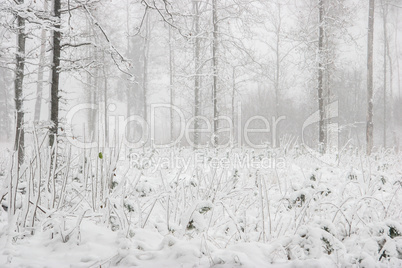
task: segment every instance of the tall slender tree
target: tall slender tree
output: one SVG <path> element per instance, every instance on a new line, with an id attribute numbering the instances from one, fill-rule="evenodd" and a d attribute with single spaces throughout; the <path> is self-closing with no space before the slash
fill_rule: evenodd
<path id="1" fill-rule="evenodd" d="M 383 29 L 383 120 L 384 124 L 383 131 L 383 145 L 385 149 L 386 147 L 387 133 L 386 127 L 387 129 L 387 121 L 386 123 L 387 117 L 387 18 L 388 8 L 387 4 L 382 1 Z"/>
<path id="2" fill-rule="evenodd" d="M 150 38 L 151 38 L 150 33 L 151 35 L 150 26 L 150 18 L 149 13 L 145 13 L 145 27 L 144 31 L 143 48 L 143 78 L 142 82 L 143 94 L 143 116 L 145 121 L 148 121 L 147 117 L 148 101 L 148 72 L 149 58 L 149 54 L 150 48 L 149 50 Z"/>
<path id="3" fill-rule="evenodd" d="M 130 2 L 127 0 L 126 3 L 126 57 L 130 58 L 131 46 L 131 40 L 130 36 L 131 32 L 130 27 Z M 134 92 L 133 91 L 133 86 L 127 77 L 126 84 L 126 97 L 127 95 L 126 104 L 126 118 L 130 117 L 132 113 L 131 111 Z M 131 140 L 132 136 L 134 132 L 131 125 L 128 125 L 127 134 L 128 138 Z"/>
<path id="4" fill-rule="evenodd" d="M 171 143 L 173 141 L 174 131 L 174 117 L 173 113 L 174 97 L 173 78 L 174 80 L 174 54 L 172 42 L 173 42 L 172 29 L 169 25 L 169 30 L 169 79 L 169 83 L 170 103 L 170 139 Z"/>
<path id="5" fill-rule="evenodd" d="M 321 153 L 324 151 L 325 145 L 324 146 L 325 141 L 324 120 L 324 113 L 325 115 L 324 107 L 323 84 L 323 68 L 324 70 L 323 61 L 323 56 L 324 26 L 324 7 L 323 0 L 319 0 L 319 6 L 318 4 L 319 11 L 319 15 L 318 48 L 318 97 L 319 119 L 319 144 Z"/>
<path id="6" fill-rule="evenodd" d="M 194 114 L 195 118 L 194 125 L 194 142 L 195 146 L 198 146 L 200 137 L 199 136 L 199 121 L 197 117 L 200 116 L 200 81 L 201 77 L 200 54 L 200 1 L 193 0 L 193 11 L 194 17 L 193 21 L 194 35 Z"/>
<path id="7" fill-rule="evenodd" d="M 18 162 L 19 166 L 23 163 L 24 159 L 24 130 L 23 125 L 24 121 L 23 100 L 23 82 L 24 78 L 25 56 L 25 47 L 26 41 L 25 24 L 25 20 L 18 12 L 16 16 L 17 24 L 17 46 L 16 61 L 15 78 L 14 85 L 15 97 L 16 119 L 16 131 L 14 149 L 17 153 L 18 157 Z M 20 5 L 24 4 L 24 0 L 17 0 L 17 3 Z"/>
<path id="8" fill-rule="evenodd" d="M 37 93 L 35 105 L 34 120 L 34 122 L 39 122 L 42 103 L 43 88 L 44 70 L 45 64 L 46 42 L 46 30 L 43 24 L 42 26 L 40 40 L 41 41 L 40 50 L 39 61 L 37 81 Z M 48 1 L 44 0 L 44 11 L 47 12 L 48 8 Z"/>
<path id="9" fill-rule="evenodd" d="M 367 107 L 366 130 L 366 151 L 369 156 L 372 152 L 373 144 L 373 49 L 374 27 L 374 0 L 370 0 L 369 3 L 368 26 L 367 52 L 367 102 L 368 106 Z"/>
<path id="10" fill-rule="evenodd" d="M 216 147 L 218 144 L 218 104 L 217 99 L 218 83 L 218 60 L 217 56 L 218 44 L 218 28 L 217 5 L 217 0 L 212 0 L 212 17 L 213 31 L 212 54 L 212 60 L 213 82 L 212 88 L 213 92 L 213 145 Z"/>
<path id="11" fill-rule="evenodd" d="M 49 145 L 53 146 L 56 139 L 58 133 L 59 121 L 59 75 L 60 77 L 59 69 L 60 65 L 61 45 L 61 10 L 61 0 L 54 0 L 53 5 L 53 15 L 56 21 L 54 25 L 53 36 L 52 41 L 53 45 L 52 52 L 53 53 L 52 60 L 52 64 L 51 69 L 52 69 L 50 98 L 51 100 L 50 116 L 51 124 L 50 130 Z"/>

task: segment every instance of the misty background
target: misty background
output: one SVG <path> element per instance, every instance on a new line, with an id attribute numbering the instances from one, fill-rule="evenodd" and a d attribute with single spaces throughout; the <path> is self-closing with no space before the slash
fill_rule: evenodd
<path id="1" fill-rule="evenodd" d="M 86 12 L 80 8 L 80 1 L 62 2 L 60 85 L 60 135 L 67 128 L 73 128 L 73 135 L 82 140 L 103 139 L 106 125 L 114 125 L 107 119 L 121 115 L 126 116 L 139 115 L 149 122 L 151 118 L 150 104 L 159 103 L 171 104 L 179 108 L 187 119 L 199 114 L 213 121 L 215 108 L 218 116 L 228 116 L 234 120 L 234 133 L 236 142 L 240 103 L 242 126 L 253 115 L 263 116 L 272 124 L 272 118 L 287 117 L 278 123 L 278 145 L 301 143 L 302 123 L 318 109 L 317 83 L 319 67 L 323 74 L 323 97 L 325 105 L 338 101 L 339 116 L 324 123 L 339 123 L 339 145 L 365 146 L 367 103 L 367 26 L 368 0 L 323 0 L 324 15 L 321 25 L 319 21 L 317 1 L 309 0 L 236 1 L 182 0 L 168 2 L 124 0 L 106 1 L 85 1 Z M 373 82 L 374 146 L 400 149 L 402 105 L 399 61 L 401 58 L 401 1 L 395 0 L 375 0 Z M 29 132 L 33 125 L 45 130 L 50 120 L 50 96 L 52 44 L 52 27 L 26 12 L 27 28 L 23 105 L 25 130 Z M 8 8 L 10 0 L 1 0 L 0 8 L 0 142 L 13 143 L 15 134 L 14 71 L 16 45 L 14 19 Z M 163 107 L 155 113 L 156 143 L 167 143 L 179 135 L 179 115 Z M 67 125 L 63 117 L 74 106 L 83 103 L 100 104 L 97 110 L 84 109 L 75 115 L 72 125 Z M 318 145 L 318 122 L 304 129 L 304 141 L 313 147 Z M 49 13 L 52 8 L 51 1 L 38 0 L 23 4 L 33 10 Z M 249 134 L 254 144 L 266 144 L 272 148 L 272 133 Z M 130 123 L 125 131 L 128 139 L 134 141 L 140 139 L 142 130 L 138 124 Z M 318 53 L 319 24 L 323 29 L 323 53 Z M 204 144 L 211 140 L 211 134 L 199 134 L 200 143 Z M 228 140 L 228 131 L 219 134 L 219 144 Z M 265 128 L 261 121 L 256 120 L 249 127 Z M 227 127 L 227 122 L 219 121 L 218 128 Z M 114 103 L 117 109 L 104 109 Z M 183 138 L 181 144 L 185 147 L 189 143 Z M 206 128 L 201 122 L 197 128 Z"/>

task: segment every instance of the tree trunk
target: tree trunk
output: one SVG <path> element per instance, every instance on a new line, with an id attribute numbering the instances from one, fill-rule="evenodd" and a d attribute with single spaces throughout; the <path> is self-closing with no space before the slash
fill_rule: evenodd
<path id="1" fill-rule="evenodd" d="M 144 107 L 143 113 L 144 119 L 147 123 L 148 122 L 147 117 L 147 110 L 148 106 L 147 104 L 148 84 L 148 65 L 149 49 L 150 29 L 149 14 L 146 14 L 145 25 L 145 35 L 143 43 L 143 85 L 142 83 L 143 91 L 143 109 Z"/>
<path id="2" fill-rule="evenodd" d="M 200 126 L 199 125 L 199 121 L 197 117 L 200 116 L 200 40 L 199 36 L 200 32 L 200 21 L 199 23 L 200 9 L 199 11 L 200 5 L 197 0 L 193 0 L 194 16 L 194 37 L 195 35 L 194 44 L 194 69 L 195 67 L 194 74 L 194 114 L 195 118 L 194 125 L 194 143 L 196 148 L 199 144 L 200 137 L 199 130 Z"/>
<path id="3" fill-rule="evenodd" d="M 236 127 L 235 112 L 235 101 L 236 83 L 236 67 L 238 66 L 234 66 L 232 70 L 232 88 L 231 105 L 231 110 L 233 126 L 233 142 L 232 146 L 234 144 L 235 130 L 237 126 Z"/>
<path id="4" fill-rule="evenodd" d="M 126 26 L 127 36 L 126 43 L 127 41 L 126 48 L 126 57 L 130 59 L 131 46 L 130 45 L 131 40 L 130 39 L 130 8 L 129 1 L 126 1 Z M 131 107 L 133 103 L 133 99 L 132 95 L 133 95 L 132 89 L 133 91 L 132 85 L 130 81 L 126 81 L 126 97 L 127 95 L 126 104 L 126 118 L 129 118 L 131 115 Z M 134 131 L 132 130 L 133 128 L 131 124 L 127 124 L 127 133 L 123 133 L 123 135 L 127 135 L 129 141 L 131 141 Z M 120 132 L 118 136 L 122 135 Z M 120 140 L 119 142 L 116 144 L 119 144 Z"/>
<path id="5" fill-rule="evenodd" d="M 394 145 L 395 147 L 398 142 L 397 141 L 397 137 L 395 132 L 394 123 L 395 118 L 394 117 L 394 102 L 395 104 L 393 97 L 394 97 L 393 86 L 393 62 L 392 58 L 390 54 L 389 42 L 388 35 L 386 41 L 387 52 L 387 56 L 389 64 L 389 75 L 390 73 L 389 80 L 389 84 L 390 98 L 389 98 L 391 101 L 390 106 L 391 104 L 390 111 L 391 109 L 390 118 L 390 125 L 391 133 L 393 134 L 393 138 L 395 142 Z M 387 11 L 388 9 L 388 4 L 387 6 Z"/>
<path id="6" fill-rule="evenodd" d="M 319 123 L 319 149 L 322 154 L 324 152 L 325 144 L 324 117 L 325 113 L 324 108 L 323 85 L 323 65 L 322 61 L 324 32 L 323 31 L 324 24 L 323 17 L 324 13 L 323 0 L 319 0 L 319 25 L 318 48 L 318 89 Z"/>
<path id="7" fill-rule="evenodd" d="M 387 113 L 387 64 L 387 25 L 386 27 L 387 21 L 387 9 L 386 4 L 382 3 L 383 15 L 383 39 L 384 44 L 383 53 L 383 121 L 384 125 L 383 130 L 383 145 L 385 149 L 386 147 L 387 133 L 386 127 L 387 129 L 387 123 L 386 121 L 387 117 L 386 113 Z"/>
<path id="8" fill-rule="evenodd" d="M 8 72 L 8 70 L 0 68 L 0 76 L 2 76 L 4 85 L 2 89 L 4 93 L 4 113 L 3 115 L 4 125 L 1 126 L 3 131 L 6 136 L 6 141 L 10 140 L 10 128 L 11 124 L 9 114 L 10 109 L 9 108 L 9 93 L 9 88 L 8 79 L 5 77 L 9 77 Z"/>
<path id="9" fill-rule="evenodd" d="M 400 100 L 401 98 L 401 83 L 400 79 L 401 75 L 400 74 L 399 61 L 399 57 L 397 56 L 396 58 L 397 78 L 398 76 L 398 96 Z M 399 51 L 398 47 L 399 43 L 398 38 L 398 32 L 396 29 L 395 34 L 395 52 L 397 54 L 395 55 L 399 55 Z M 399 19 L 399 9 L 397 9 L 396 12 L 396 20 L 395 25 L 398 25 Z"/>
<path id="10" fill-rule="evenodd" d="M 17 45 L 16 62 L 15 79 L 14 83 L 15 97 L 16 119 L 16 131 L 14 149 L 17 153 L 19 166 L 23 163 L 24 159 L 24 132 L 23 125 L 24 121 L 23 100 L 23 81 L 24 77 L 25 55 L 25 43 L 26 39 L 25 32 L 25 19 L 18 15 L 17 16 Z M 18 4 L 23 4 L 25 0 L 18 0 Z"/>
<path id="11" fill-rule="evenodd" d="M 174 117 L 173 113 L 174 97 L 173 78 L 174 72 L 174 54 L 172 46 L 172 30 L 170 26 L 169 27 L 169 76 L 170 96 L 170 139 L 171 143 L 173 141 L 174 131 Z"/>
<path id="12" fill-rule="evenodd" d="M 281 62 L 280 55 L 281 41 L 280 37 L 281 31 L 281 5 L 278 1 L 277 5 L 278 15 L 278 23 L 276 26 L 275 32 L 276 38 L 276 52 L 275 50 L 276 58 L 276 63 L 275 84 L 275 120 L 277 120 L 279 116 L 280 98 L 280 81 L 279 83 L 280 75 Z M 275 133 L 275 140 L 273 146 L 275 147 L 280 146 L 279 141 L 279 137 L 278 133 Z"/>
<path id="13" fill-rule="evenodd" d="M 93 74 L 89 72 L 86 72 L 86 83 L 85 87 L 86 95 L 85 95 L 87 103 L 95 104 L 93 100 L 93 92 L 94 88 L 93 83 Z M 86 112 L 87 117 L 88 127 L 85 131 L 84 135 L 89 134 L 90 139 L 93 139 L 94 128 L 94 122 L 93 117 L 94 111 L 95 110 L 91 109 Z M 94 51 L 92 46 L 87 46 L 86 49 L 86 56 L 87 60 L 86 64 L 90 64 L 94 56 L 93 50 Z M 91 42 L 93 38 L 92 35 L 92 30 L 88 21 L 86 21 L 86 29 L 88 36 L 90 36 Z"/>
<path id="14" fill-rule="evenodd" d="M 104 139 L 104 147 L 109 147 L 109 138 L 108 117 L 108 79 L 107 75 L 105 54 L 106 53 L 102 52 L 102 68 L 103 88 L 103 108 L 99 107 L 101 112 L 103 109 L 103 120 L 104 127 L 103 129 L 104 133 L 103 137 Z"/>
<path id="15" fill-rule="evenodd" d="M 93 80 L 93 89 L 91 92 L 92 103 L 96 105 L 98 105 L 96 109 L 92 109 L 92 125 L 91 138 L 99 143 L 100 142 L 99 138 L 99 134 L 101 130 L 101 108 L 99 104 L 101 100 L 102 95 L 100 89 L 102 85 L 100 77 L 101 77 L 100 68 L 101 67 L 97 66 L 94 71 Z M 100 65 L 101 60 L 100 59 L 100 49 L 96 47 L 92 52 L 93 54 L 92 56 L 96 64 Z"/>
<path id="16" fill-rule="evenodd" d="M 212 12 L 213 34 L 212 57 L 213 79 L 213 134 L 213 144 L 215 148 L 218 144 L 218 116 L 217 97 L 218 71 L 218 67 L 217 69 L 218 62 L 217 58 L 218 40 L 218 32 L 217 9 L 217 0 L 212 0 Z"/>
<path id="17" fill-rule="evenodd" d="M 368 27 L 367 55 L 367 101 L 368 105 L 366 123 L 366 151 L 369 156 L 372 152 L 373 144 L 373 44 L 374 22 L 374 0 L 370 0 L 369 3 Z"/>
<path id="18" fill-rule="evenodd" d="M 39 59 L 38 73 L 37 80 L 38 78 L 37 87 L 37 93 L 35 105 L 34 122 L 37 122 L 36 123 L 40 121 L 40 116 L 42 100 L 43 88 L 44 65 L 45 64 L 46 42 L 46 30 L 44 26 L 42 26 L 41 33 L 41 43 Z M 48 8 L 48 1 L 44 0 L 44 11 L 47 12 Z"/>
<path id="19" fill-rule="evenodd" d="M 58 133 L 59 117 L 58 119 L 59 109 L 59 70 L 60 64 L 61 44 L 60 46 L 61 38 L 60 26 L 61 22 L 61 14 L 60 12 L 61 4 L 60 0 L 54 0 L 54 6 L 53 15 L 57 21 L 54 25 L 53 36 L 53 48 L 52 69 L 51 92 L 51 113 L 50 117 L 52 125 L 51 124 L 50 130 L 49 145 L 53 146 Z"/>
<path id="20" fill-rule="evenodd" d="M 109 147 L 109 136 L 108 117 L 108 81 L 107 74 L 105 69 L 105 65 L 103 66 L 104 80 L 104 125 L 105 125 L 104 129 L 105 147 Z"/>
<path id="21" fill-rule="evenodd" d="M 91 139 L 93 140 L 97 140 L 99 129 L 99 111 L 100 107 L 95 108 L 97 109 L 92 109 L 91 112 Z M 100 102 L 99 101 L 98 90 L 100 86 L 99 77 L 99 69 L 97 66 L 94 71 L 93 84 L 93 86 L 91 92 L 91 102 L 96 105 Z M 92 51 L 92 56 L 97 64 L 99 63 L 99 59 L 98 54 L 99 53 L 98 48 L 94 48 L 96 49 Z"/>

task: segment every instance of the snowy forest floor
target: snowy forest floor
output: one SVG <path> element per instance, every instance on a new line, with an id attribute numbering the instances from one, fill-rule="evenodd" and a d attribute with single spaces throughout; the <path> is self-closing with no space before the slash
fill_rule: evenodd
<path id="1" fill-rule="evenodd" d="M 3 185 L 1 194 L 3 207 L 0 211 L 0 267 L 9 267 L 207 267 L 402 267 L 402 194 L 402 155 L 386 151 L 367 157 L 352 149 L 317 157 L 297 149 L 272 151 L 236 150 L 206 150 L 196 153 L 188 149 L 166 151 L 144 150 L 131 155 L 131 159 L 117 161 L 112 152 L 73 152 L 66 148 L 58 148 L 58 170 L 52 170 L 47 151 L 38 149 L 17 179 L 9 157 L 1 162 L 0 179 Z M 9 199 L 10 188 L 15 201 Z"/>

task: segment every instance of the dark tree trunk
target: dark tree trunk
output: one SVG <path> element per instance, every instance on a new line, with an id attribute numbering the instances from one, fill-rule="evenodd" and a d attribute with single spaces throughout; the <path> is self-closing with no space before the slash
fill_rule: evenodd
<path id="1" fill-rule="evenodd" d="M 54 26 L 53 35 L 53 48 L 52 67 L 51 90 L 51 111 L 50 119 L 52 124 L 50 130 L 49 145 L 53 146 L 58 133 L 59 120 L 58 116 L 59 112 L 59 70 L 60 64 L 61 44 L 60 46 L 61 38 L 60 26 L 61 14 L 60 12 L 61 4 L 60 0 L 54 0 L 54 6 L 53 15 L 57 21 Z"/>
<path id="2" fill-rule="evenodd" d="M 368 27 L 367 55 L 367 101 L 368 105 L 366 123 L 366 146 L 367 154 L 370 155 L 372 151 L 373 143 L 373 43 L 374 21 L 374 0 L 370 0 L 369 3 Z"/>
<path id="3" fill-rule="evenodd" d="M 25 19 L 18 15 L 17 16 L 17 46 L 16 61 L 15 80 L 14 84 L 15 96 L 16 120 L 16 131 L 14 149 L 18 155 L 18 162 L 19 166 L 23 163 L 24 159 L 24 132 L 23 125 L 24 121 L 23 102 L 23 81 L 24 77 L 25 55 L 25 43 L 26 39 L 25 32 Z M 25 0 L 18 0 L 18 4 L 23 4 Z"/>

